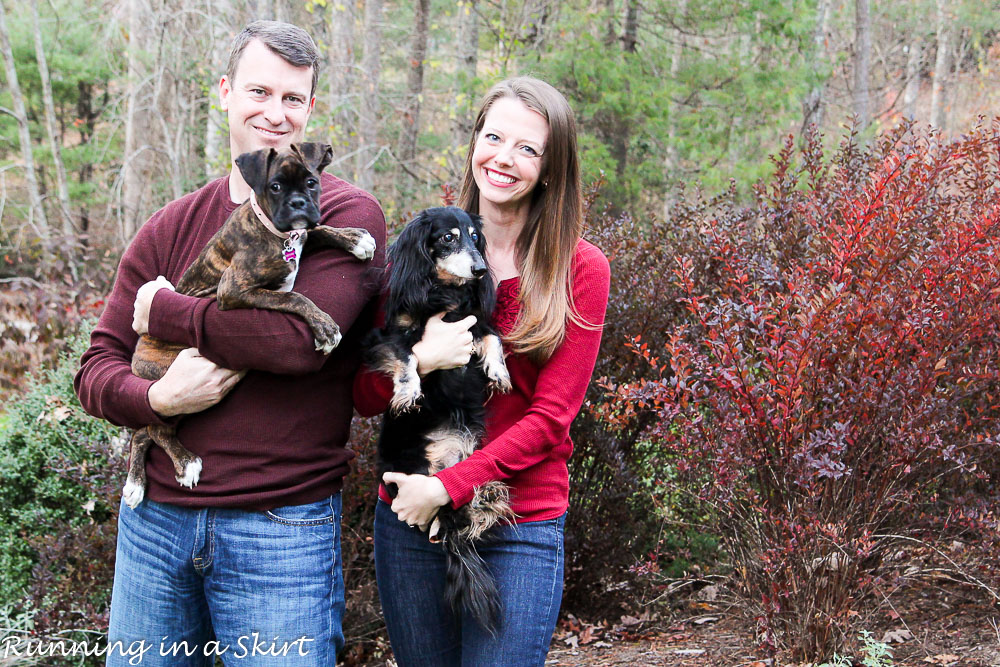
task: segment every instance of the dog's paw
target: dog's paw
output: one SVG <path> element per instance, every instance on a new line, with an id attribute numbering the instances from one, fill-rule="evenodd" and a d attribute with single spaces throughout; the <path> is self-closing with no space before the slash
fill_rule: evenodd
<path id="1" fill-rule="evenodd" d="M 358 259 L 367 261 L 373 258 L 376 248 L 376 240 L 365 230 L 350 252 Z"/>
<path id="2" fill-rule="evenodd" d="M 417 403 L 422 396 L 422 390 L 419 377 L 415 374 L 398 382 L 394 383 L 394 392 L 390 402 L 390 408 L 394 414 L 400 414 L 408 411 L 416 407 Z"/>
<path id="3" fill-rule="evenodd" d="M 329 354 L 338 346 L 342 339 L 342 335 L 338 325 L 327 315 L 323 312 L 323 317 L 317 317 L 309 323 L 314 335 L 315 350 L 325 354 Z"/>
<path id="4" fill-rule="evenodd" d="M 499 369 L 493 368 L 487 368 L 486 373 L 489 380 L 488 389 L 493 392 L 508 393 L 512 388 L 510 376 L 508 371 L 505 365 L 501 365 Z"/>
<path id="5" fill-rule="evenodd" d="M 176 481 L 182 486 L 189 488 L 193 488 L 199 481 L 202 468 L 202 460 L 198 457 L 196 457 L 185 465 L 183 474 L 175 477 Z"/>
<path id="6" fill-rule="evenodd" d="M 144 485 L 140 484 L 129 477 L 123 489 L 123 499 L 128 506 L 133 509 L 141 503 L 144 498 Z"/>

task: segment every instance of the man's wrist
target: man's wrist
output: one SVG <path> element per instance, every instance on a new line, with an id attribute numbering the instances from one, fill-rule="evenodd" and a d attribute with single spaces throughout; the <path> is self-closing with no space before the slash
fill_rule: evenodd
<path id="1" fill-rule="evenodd" d="M 172 411 L 172 402 L 166 394 L 165 386 L 159 380 L 151 384 L 147 392 L 147 400 L 151 409 L 162 418 L 168 418 L 176 415 L 177 413 Z"/>

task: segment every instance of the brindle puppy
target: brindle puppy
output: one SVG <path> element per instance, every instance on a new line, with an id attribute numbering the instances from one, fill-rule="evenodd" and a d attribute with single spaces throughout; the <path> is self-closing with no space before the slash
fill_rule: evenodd
<path id="1" fill-rule="evenodd" d="M 303 248 L 332 247 L 346 250 L 361 260 L 372 259 L 376 241 L 362 228 L 336 228 L 319 225 L 320 172 L 331 162 L 332 150 L 326 143 L 293 144 L 286 154 L 268 148 L 239 156 L 235 163 L 253 192 L 250 199 L 235 210 L 182 276 L 175 290 L 183 294 L 216 299 L 219 309 L 256 308 L 276 310 L 294 314 L 304 319 L 314 333 L 316 350 L 329 354 L 342 339 L 338 325 L 309 299 L 291 291 L 299 267 Z M 182 486 L 193 487 L 199 479 L 203 461 L 181 445 L 172 426 L 149 425 L 133 434 L 129 472 L 123 495 L 130 508 L 139 504 L 145 495 L 145 457 L 150 444 L 162 446 L 174 464 L 177 480 Z M 184 346 L 142 335 L 131 360 L 133 374 L 151 380 L 159 380 Z"/>

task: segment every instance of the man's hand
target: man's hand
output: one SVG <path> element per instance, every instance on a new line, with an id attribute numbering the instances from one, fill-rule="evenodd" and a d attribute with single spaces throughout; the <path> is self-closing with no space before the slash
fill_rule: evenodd
<path id="1" fill-rule="evenodd" d="M 178 355 L 161 379 L 149 387 L 148 396 L 150 405 L 155 412 L 163 417 L 200 412 L 218 403 L 236 384 L 246 374 L 245 370 L 238 371 L 222 368 L 201 355 L 196 348 L 187 348 Z"/>
<path id="2" fill-rule="evenodd" d="M 156 292 L 164 288 L 174 290 L 174 286 L 163 276 L 159 276 L 153 281 L 147 282 L 138 289 L 134 303 L 134 310 L 132 327 L 137 334 L 143 335 L 148 333 L 149 323 L 149 313 L 152 301 Z"/>
<path id="3" fill-rule="evenodd" d="M 476 323 L 477 318 L 471 315 L 455 323 L 447 323 L 443 321 L 444 312 L 428 318 L 422 339 L 412 347 L 412 351 L 418 362 L 418 374 L 422 377 L 435 370 L 464 366 L 470 361 L 473 350 L 473 336 L 469 329 Z"/>
<path id="4" fill-rule="evenodd" d="M 404 521 L 411 526 L 417 526 L 425 532 L 428 526 L 435 516 L 439 508 L 451 502 L 451 498 L 441 481 L 437 477 L 416 474 L 412 475 L 393 472 L 387 472 L 383 474 L 383 483 L 395 483 L 398 488 L 398 494 L 391 504 L 391 508 L 399 520 Z"/>

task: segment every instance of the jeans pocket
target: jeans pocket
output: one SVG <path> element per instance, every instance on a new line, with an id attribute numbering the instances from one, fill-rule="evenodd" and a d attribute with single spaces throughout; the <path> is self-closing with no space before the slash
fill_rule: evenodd
<path id="1" fill-rule="evenodd" d="M 263 514 L 270 520 L 276 523 L 292 526 L 312 526 L 336 523 L 337 515 L 332 496 L 316 502 L 299 505 L 291 505 L 264 511 Z"/>

